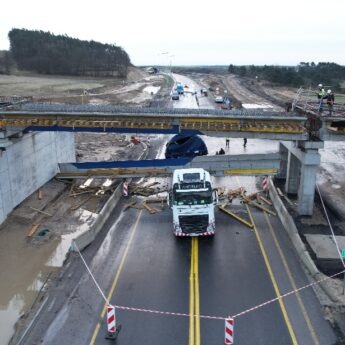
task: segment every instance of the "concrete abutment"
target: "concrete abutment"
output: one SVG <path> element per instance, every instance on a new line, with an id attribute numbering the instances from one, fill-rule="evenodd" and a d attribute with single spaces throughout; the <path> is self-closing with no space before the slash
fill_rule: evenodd
<path id="1" fill-rule="evenodd" d="M 4 221 L 9 213 L 26 198 L 56 175 L 58 171 L 58 163 L 71 162 L 75 162 L 75 152 L 74 133 L 66 132 L 33 132 L 15 138 L 3 136 L 0 140 L 0 224 Z"/>

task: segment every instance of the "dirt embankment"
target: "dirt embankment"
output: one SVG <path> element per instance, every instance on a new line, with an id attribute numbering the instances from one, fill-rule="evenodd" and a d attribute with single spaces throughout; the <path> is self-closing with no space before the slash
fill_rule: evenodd
<path id="1" fill-rule="evenodd" d="M 145 92 L 145 87 L 154 85 L 160 87 L 164 82 L 164 77 L 160 75 L 149 76 L 146 72 L 137 68 L 130 67 L 128 75 L 126 79 L 112 78 L 73 77 L 59 76 L 50 76 L 30 73 L 13 75 L 3 75 L 0 79 L 0 96 L 9 97 L 13 96 L 32 97 L 34 102 L 54 102 L 76 104 L 115 104 L 138 105 L 148 105 L 152 97 L 149 92 Z"/>
<path id="2" fill-rule="evenodd" d="M 245 87 L 253 93 L 268 100 L 273 103 L 278 105 L 286 109 L 287 105 L 292 102 L 297 90 L 296 88 L 281 86 L 274 85 L 268 82 L 262 81 L 256 81 L 252 79 L 244 78 L 240 81 Z"/>
<path id="3" fill-rule="evenodd" d="M 86 189 L 80 187 L 86 180 L 67 182 L 52 180 L 30 196 L 12 212 L 0 227 L 0 279 L 3 283 L 0 292 L 3 319 L 0 325 L 1 338 L 7 343 L 13 334 L 15 322 L 20 319 L 19 328 L 26 324 L 26 316 L 42 297 L 41 288 L 45 289 L 59 275 L 59 271 L 72 240 L 77 235 L 86 230 L 97 215 L 116 185 L 116 180 L 113 180 L 113 185 L 106 187 L 101 186 L 106 180 L 94 180 Z M 127 80 L 90 78 L 31 75 L 0 76 L 0 96 L 32 96 L 34 101 L 77 103 L 133 105 L 148 106 L 158 91 L 168 83 L 165 76 L 159 75 L 150 76 L 140 70 L 133 68 L 129 73 Z M 77 161 L 136 160 L 141 156 L 146 146 L 147 136 L 141 136 L 141 144 L 135 145 L 131 142 L 131 136 L 122 134 L 77 133 L 75 137 Z"/>

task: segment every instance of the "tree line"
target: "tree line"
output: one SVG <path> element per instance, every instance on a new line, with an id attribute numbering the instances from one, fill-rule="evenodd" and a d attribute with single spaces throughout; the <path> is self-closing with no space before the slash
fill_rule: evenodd
<path id="1" fill-rule="evenodd" d="M 66 35 L 54 35 L 49 32 L 35 30 L 17 29 L 12 29 L 8 35 L 10 42 L 10 54 L 19 69 L 32 71 L 45 74 L 81 75 L 84 76 L 115 76 L 126 77 L 129 65 L 131 65 L 129 56 L 121 47 L 111 44 L 103 44 L 98 42 L 81 40 L 69 37 Z"/>
<path id="2" fill-rule="evenodd" d="M 342 66 L 335 63 L 327 62 L 321 62 L 317 64 L 313 62 L 301 62 L 296 66 L 271 66 L 273 65 L 256 66 L 252 65 L 248 66 L 237 66 L 230 64 L 228 68 L 228 72 L 234 74 L 244 77 L 258 78 L 279 84 L 297 87 L 303 86 L 305 87 L 314 86 L 320 83 L 327 85 L 332 85 L 334 91 L 341 89 L 341 84 L 345 79 L 345 66 Z"/>

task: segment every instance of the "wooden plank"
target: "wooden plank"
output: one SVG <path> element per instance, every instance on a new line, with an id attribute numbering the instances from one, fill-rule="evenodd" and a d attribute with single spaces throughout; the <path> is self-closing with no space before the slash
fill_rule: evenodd
<path id="1" fill-rule="evenodd" d="M 222 206 L 219 206 L 219 209 L 225 213 L 231 216 L 245 225 L 252 229 L 255 226 L 251 223 L 250 223 L 244 219 L 240 217 L 228 209 L 224 209 L 226 208 Z"/>
<path id="2" fill-rule="evenodd" d="M 152 208 L 147 205 L 145 201 L 143 204 L 143 206 L 146 210 L 147 209 L 150 214 L 154 214 L 158 211 L 154 208 Z"/>
<path id="3" fill-rule="evenodd" d="M 253 200 L 257 198 L 258 192 L 253 193 L 251 194 L 246 196 L 248 199 Z"/>
<path id="4" fill-rule="evenodd" d="M 273 203 L 267 199 L 260 195 L 259 194 L 259 198 L 267 204 L 271 206 L 273 205 Z"/>
<path id="5" fill-rule="evenodd" d="M 37 224 L 33 224 L 28 234 L 27 233 L 27 237 L 31 238 L 35 233 L 40 225 L 39 223 Z"/>
<path id="6" fill-rule="evenodd" d="M 272 215 L 276 216 L 276 213 L 263 206 L 262 206 L 255 202 L 247 199 L 245 198 L 243 199 L 249 204 L 259 209 Z"/>
<path id="7" fill-rule="evenodd" d="M 93 178 L 88 178 L 83 184 L 79 186 L 80 189 L 84 189 L 90 186 L 93 181 Z"/>
<path id="8" fill-rule="evenodd" d="M 40 213 L 50 217 L 52 217 L 52 215 L 48 213 L 33 207 L 29 206 L 29 208 Z"/>
<path id="9" fill-rule="evenodd" d="M 125 211 L 129 208 L 134 206 L 137 202 L 138 201 L 133 201 L 133 202 L 125 204 L 123 208 L 123 211 Z"/>

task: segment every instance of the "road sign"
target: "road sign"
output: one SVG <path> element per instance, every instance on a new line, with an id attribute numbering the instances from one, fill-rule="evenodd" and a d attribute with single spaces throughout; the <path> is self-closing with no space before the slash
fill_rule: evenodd
<path id="1" fill-rule="evenodd" d="M 341 251 L 342 258 L 345 258 L 345 249 L 342 249 L 342 253 Z"/>

